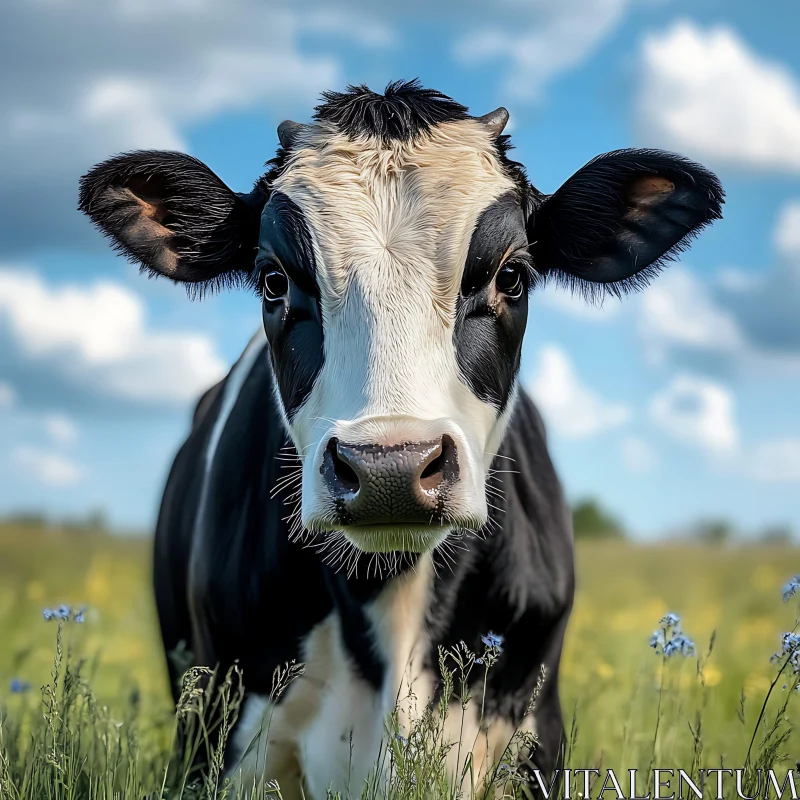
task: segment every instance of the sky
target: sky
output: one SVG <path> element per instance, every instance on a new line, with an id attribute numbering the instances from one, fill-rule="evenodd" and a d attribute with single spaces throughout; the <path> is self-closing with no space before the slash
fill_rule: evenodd
<path id="1" fill-rule="evenodd" d="M 661 147 L 690 157 L 717 171 L 728 194 L 723 217 L 644 292 L 595 307 L 552 287 L 532 298 L 520 380 L 535 397 L 548 425 L 551 451 L 570 499 L 596 496 L 640 538 L 671 535 L 693 520 L 726 517 L 745 535 L 779 524 L 800 528 L 800 52 L 796 45 L 800 6 L 791 0 L 760 4 L 736 0 L 411 0 L 391 3 L 354 0 L 6 0 L 0 34 L 0 114 L 0 514 L 36 509 L 58 517 L 102 508 L 117 528 L 151 530 L 171 458 L 187 432 L 193 400 L 227 371 L 261 321 L 259 300 L 242 290 L 192 302 L 180 286 L 146 278 L 113 252 L 76 209 L 78 176 L 110 154 L 137 148 L 177 149 L 200 157 L 236 191 L 248 191 L 277 145 L 276 126 L 285 118 L 308 121 L 322 91 L 363 83 L 379 91 L 391 80 L 414 78 L 455 98 L 478 115 L 506 105 L 516 152 L 537 188 L 550 193 L 598 153 L 629 146 Z"/>

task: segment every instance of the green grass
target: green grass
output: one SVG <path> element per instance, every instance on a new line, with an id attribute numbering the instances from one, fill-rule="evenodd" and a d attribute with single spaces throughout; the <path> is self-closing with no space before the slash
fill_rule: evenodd
<path id="1" fill-rule="evenodd" d="M 752 738 L 751 767 L 779 764 L 783 756 L 800 756 L 800 735 L 791 729 L 800 721 L 800 704 L 789 669 L 775 682 L 762 721 L 753 737 L 762 706 L 779 668 L 769 658 L 780 646 L 780 634 L 794 627 L 798 602 L 781 603 L 780 588 L 800 567 L 800 550 L 782 546 L 751 546 L 732 549 L 687 544 L 638 547 L 620 541 L 581 543 L 578 548 L 578 590 L 561 668 L 561 696 L 570 734 L 568 766 L 626 769 L 744 766 Z M 58 533 L 7 526 L 0 529 L 0 708 L 4 708 L 0 733 L 0 799 L 162 796 L 162 785 L 182 785 L 180 759 L 166 769 L 174 727 L 149 580 L 149 542 L 70 532 Z M 368 797 L 440 797 L 448 795 L 435 714 L 419 723 L 406 743 L 394 738 L 385 756 L 395 775 L 388 790 L 374 787 Z M 696 641 L 699 657 L 662 660 L 648 646 L 649 637 L 666 611 L 679 612 L 686 632 Z M 89 606 L 86 625 L 63 625 L 62 655 L 54 671 L 58 625 L 42 621 L 41 608 L 62 603 Z M 199 704 L 219 701 L 219 694 L 195 692 L 185 699 L 183 716 L 196 721 Z M 29 692 L 13 695 L 8 688 L 15 677 L 32 685 Z M 457 694 L 460 672 L 449 654 L 447 660 Z M 200 795 L 222 797 L 225 790 L 204 788 Z M 237 697 L 229 697 L 229 716 L 235 716 Z M 523 791 L 505 780 L 507 796 Z M 181 791 L 163 789 L 164 796 L 177 797 Z"/>

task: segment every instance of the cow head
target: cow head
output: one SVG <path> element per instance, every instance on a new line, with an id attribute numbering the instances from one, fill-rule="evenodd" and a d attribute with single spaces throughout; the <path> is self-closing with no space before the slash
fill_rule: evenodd
<path id="1" fill-rule="evenodd" d="M 722 189 L 713 174 L 681 157 L 653 150 L 621 150 L 594 158 L 552 195 L 541 194 L 528 181 L 522 167 L 509 159 L 504 108 L 479 119 L 445 96 L 412 83 L 392 84 L 382 96 L 363 87 L 326 95 L 311 124 L 282 123 L 278 154 L 250 194 L 234 194 L 204 164 L 184 154 L 152 151 L 124 154 L 98 165 L 82 179 L 80 206 L 123 253 L 149 271 L 198 288 L 237 283 L 251 284 L 260 294 L 276 389 L 287 428 L 302 462 L 302 523 L 310 532 L 337 532 L 362 551 L 424 551 L 439 545 L 451 529 L 479 529 L 487 520 L 486 478 L 513 408 L 530 291 L 553 279 L 583 290 L 620 292 L 643 285 L 706 224 L 720 216 Z"/>

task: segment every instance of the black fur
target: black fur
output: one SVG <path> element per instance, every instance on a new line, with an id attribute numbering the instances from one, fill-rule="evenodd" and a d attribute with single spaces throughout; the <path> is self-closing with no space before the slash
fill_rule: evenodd
<path id="1" fill-rule="evenodd" d="M 458 302 L 453 336 L 461 377 L 477 397 L 503 411 L 507 403 L 519 368 L 522 342 L 526 326 L 528 299 L 526 290 L 519 299 L 498 298 L 493 289 L 494 277 L 508 251 L 522 256 L 525 283 L 529 280 L 529 272 L 525 220 L 518 196 L 512 191 L 499 198 L 484 210 L 477 222 L 471 238 Z M 520 259 L 512 255 L 508 260 L 519 263 Z"/>
<path id="2" fill-rule="evenodd" d="M 364 611 L 388 583 L 370 571 L 371 555 L 362 555 L 348 570 L 326 562 L 325 553 L 293 536 L 288 516 L 292 509 L 291 489 L 271 498 L 275 485 L 287 474 L 279 458 L 286 441 L 272 389 L 268 354 L 263 350 L 248 375 L 224 429 L 210 470 L 208 487 L 202 492 L 206 446 L 223 402 L 224 385 L 216 387 L 199 402 L 192 433 L 177 455 L 168 480 L 157 525 L 154 557 L 156 598 L 165 650 L 170 653 L 183 641 L 198 663 L 225 669 L 237 661 L 243 672 L 246 694 L 269 695 L 274 669 L 292 660 L 302 661 L 304 636 L 335 609 L 341 621 L 343 642 L 357 671 L 373 688 L 381 685 L 387 667 L 377 654 L 375 634 Z M 541 417 L 524 394 L 519 401 L 494 467 L 492 520 L 480 534 L 463 534 L 464 542 L 448 556 L 436 554 L 437 572 L 426 618 L 431 643 L 426 662 L 436 675 L 439 645 L 452 646 L 463 640 L 476 651 L 482 651 L 480 636 L 491 630 L 505 637 L 504 651 L 491 672 L 486 695 L 486 712 L 519 724 L 543 664 L 548 676 L 536 712 L 541 743 L 533 756 L 538 767 L 553 768 L 562 731 L 557 680 L 560 649 L 573 595 L 573 570 L 570 516 L 549 457 Z M 175 696 L 181 671 L 173 661 L 168 662 Z M 473 694 L 482 694 L 482 673 L 474 669 Z M 406 556 L 393 574 L 412 567 L 416 556 Z"/>
<path id="3" fill-rule="evenodd" d="M 270 345 L 272 363 L 287 417 L 291 420 L 312 389 L 314 381 L 324 363 L 322 314 L 316 280 L 316 264 L 310 233 L 302 212 L 289 198 L 275 191 L 265 207 L 262 216 L 258 255 L 256 259 L 257 285 L 263 285 L 263 276 L 272 269 L 282 269 L 289 279 L 289 292 L 281 302 L 263 301 L 262 312 L 264 326 Z"/>
<path id="4" fill-rule="evenodd" d="M 152 275 L 165 274 L 165 258 L 175 256 L 174 270 L 167 274 L 174 279 L 194 284 L 212 286 L 246 281 L 252 267 L 258 236 L 260 214 L 267 197 L 259 184 L 248 196 L 234 193 L 202 162 L 186 154 L 160 151 L 137 151 L 116 156 L 94 167 L 80 181 L 79 207 L 110 240 L 117 251 Z M 156 222 L 143 219 L 137 197 L 159 209 L 160 217 Z"/>
<path id="5" fill-rule="evenodd" d="M 423 88 L 417 79 L 409 81 L 394 81 L 387 86 L 383 95 L 373 92 L 366 86 L 349 86 L 347 91 L 342 93 L 329 91 L 323 93 L 324 102 L 315 108 L 314 120 L 332 124 L 350 138 L 376 136 L 385 142 L 414 139 L 438 124 L 469 118 L 467 108 L 438 91 Z"/>
<path id="6" fill-rule="evenodd" d="M 717 178 L 701 166 L 677 155 L 654 150 L 619 150 L 596 157 L 574 175 L 554 194 L 539 202 L 529 220 L 529 235 L 536 268 L 544 276 L 591 294 L 606 290 L 616 295 L 645 286 L 664 265 L 688 247 L 693 239 L 706 225 L 720 218 L 724 193 Z M 664 178 L 674 183 L 674 191 L 642 213 L 632 207 L 631 188 L 635 181 L 649 176 Z"/>

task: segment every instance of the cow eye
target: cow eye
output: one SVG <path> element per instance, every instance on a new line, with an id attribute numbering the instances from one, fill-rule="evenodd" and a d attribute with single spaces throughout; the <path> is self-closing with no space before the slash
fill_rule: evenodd
<path id="1" fill-rule="evenodd" d="M 288 293 L 289 287 L 288 279 L 284 272 L 280 269 L 272 268 L 265 273 L 263 279 L 263 295 L 265 300 L 269 302 L 275 302 L 279 301 Z"/>
<path id="2" fill-rule="evenodd" d="M 523 265 L 513 262 L 504 265 L 498 272 L 495 279 L 495 283 L 497 290 L 512 299 L 517 299 L 523 294 L 523 281 L 522 277 Z"/>

